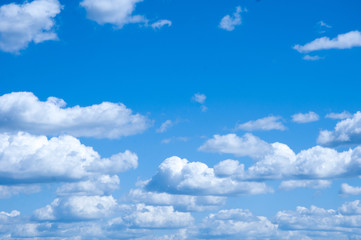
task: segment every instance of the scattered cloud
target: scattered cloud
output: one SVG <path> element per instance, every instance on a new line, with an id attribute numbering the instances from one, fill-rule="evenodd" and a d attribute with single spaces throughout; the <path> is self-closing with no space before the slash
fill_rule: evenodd
<path id="1" fill-rule="evenodd" d="M 320 144 L 330 146 L 336 146 L 346 144 L 357 144 L 361 142 L 361 112 L 356 112 L 354 115 L 337 123 L 333 131 L 325 130 L 320 131 L 317 141 Z"/>
<path id="2" fill-rule="evenodd" d="M 50 97 L 45 101 L 40 101 L 33 93 L 27 92 L 15 92 L 0 96 L 0 129 L 4 131 L 24 131 L 36 134 L 44 134 L 51 135 L 68 134 L 77 137 L 116 138 L 132 135 L 142 132 L 149 127 L 150 122 L 146 117 L 139 114 L 135 114 L 123 104 L 119 103 L 104 102 L 100 104 L 86 107 L 77 106 L 65 108 L 66 103 L 61 99 Z"/>
<path id="3" fill-rule="evenodd" d="M 361 32 L 357 31 L 352 31 L 343 34 L 339 34 L 336 38 L 331 39 L 327 37 L 318 38 L 309 43 L 308 43 L 304 45 L 295 45 L 293 48 L 299 52 L 302 53 L 306 53 L 314 51 L 330 49 L 349 49 L 355 47 L 360 47 L 361 45 Z"/>
<path id="4" fill-rule="evenodd" d="M 178 141 L 182 142 L 186 142 L 189 141 L 189 138 L 187 137 L 173 137 L 165 139 L 164 139 L 160 142 L 164 144 L 168 144 L 172 142 L 177 142 L 175 141 L 180 142 Z"/>
<path id="5" fill-rule="evenodd" d="M 341 185 L 340 194 L 343 196 L 357 195 L 361 195 L 361 187 L 355 187 L 348 185 L 350 184 L 344 183 Z"/>
<path id="6" fill-rule="evenodd" d="M 154 29 L 160 29 L 164 27 L 164 26 L 168 26 L 168 27 L 172 26 L 172 22 L 169 20 L 163 20 L 165 19 L 161 20 L 155 22 L 151 24 L 151 27 Z"/>
<path id="7" fill-rule="evenodd" d="M 197 102 L 201 104 L 204 104 L 206 99 L 206 95 L 198 93 L 197 93 L 195 94 L 194 94 L 193 98 L 192 96 L 193 101 Z"/>
<path id="8" fill-rule="evenodd" d="M 316 56 L 318 55 L 313 56 L 309 55 L 305 55 L 303 58 L 304 60 L 311 61 L 315 61 L 319 60 L 324 59 L 324 57 Z"/>
<path id="9" fill-rule="evenodd" d="M 271 192 L 273 190 L 263 183 L 258 182 L 238 181 L 228 177 L 217 177 L 214 172 L 214 168 L 209 168 L 206 164 L 199 162 L 187 162 L 189 161 L 175 156 L 165 159 L 158 168 L 158 173 L 146 182 L 145 187 L 146 191 L 164 192 L 172 194 L 177 194 L 201 196 L 209 195 L 220 196 L 254 194 L 259 194 Z"/>
<path id="10" fill-rule="evenodd" d="M 311 188 L 318 189 L 327 188 L 331 186 L 331 181 L 325 180 L 290 180 L 286 181 L 282 181 L 279 188 L 283 190 L 291 190 L 297 188 Z"/>
<path id="11" fill-rule="evenodd" d="M 350 112 L 344 111 L 340 113 L 330 113 L 325 116 L 325 118 L 335 119 L 339 119 L 341 120 L 352 117 L 352 114 L 348 113 Z"/>
<path id="12" fill-rule="evenodd" d="M 319 115 L 311 111 L 307 113 L 299 113 L 292 115 L 292 121 L 298 123 L 305 123 L 314 122 L 319 120 Z"/>
<path id="13" fill-rule="evenodd" d="M 219 25 L 220 28 L 228 31 L 232 31 L 234 30 L 236 26 L 241 25 L 242 22 L 241 17 L 242 8 L 239 6 L 237 6 L 235 11 L 231 17 L 231 15 L 227 15 L 223 17 Z"/>
<path id="14" fill-rule="evenodd" d="M 133 13 L 136 7 L 136 3 L 142 2 L 142 0 L 104 0 L 100 1 L 96 0 L 83 0 L 79 5 L 85 8 L 87 12 L 87 16 L 89 19 L 94 21 L 101 25 L 107 24 L 111 24 L 121 29 L 124 25 L 132 23 L 146 23 L 147 19 L 142 15 L 134 15 Z"/>
<path id="15" fill-rule="evenodd" d="M 20 132 L 16 134 L 10 134 L 4 133 L 0 134 L 0 178 L 3 183 L 35 183 L 61 181 L 69 180 L 76 181 L 80 181 L 86 177 L 101 173 L 119 173 L 137 167 L 138 161 L 137 155 L 127 150 L 123 153 L 119 153 L 114 155 L 109 158 L 101 158 L 98 153 L 91 148 L 81 144 L 79 140 L 71 136 L 66 135 L 49 139 L 44 136 L 36 136 L 26 133 Z"/>
<path id="16" fill-rule="evenodd" d="M 170 120 L 166 120 L 166 121 L 161 124 L 161 125 L 157 130 L 158 133 L 162 133 L 166 131 L 172 126 L 175 124 Z"/>
<path id="17" fill-rule="evenodd" d="M 41 187 L 38 185 L 28 184 L 26 185 L 0 185 L 0 199 L 5 198 L 9 198 L 14 195 L 23 194 L 30 194 L 34 193 L 39 192 L 41 191 Z"/>
<path id="18" fill-rule="evenodd" d="M 260 130 L 264 131 L 275 130 L 286 130 L 286 128 L 281 121 L 281 117 L 277 116 L 270 116 L 268 117 L 267 117 L 259 119 L 253 121 L 249 121 L 245 123 L 237 125 L 236 128 L 237 129 L 247 131 L 251 131 Z"/>
<path id="19" fill-rule="evenodd" d="M 58 38 L 54 29 L 55 23 L 54 18 L 61 12 L 62 7 L 57 0 L 35 0 L 30 2 L 26 2 L 22 4 L 11 3 L 0 6 L 0 49 L 6 52 L 17 53 L 21 50 L 26 48 L 30 42 L 39 43 L 50 40 L 57 40 Z"/>
<path id="20" fill-rule="evenodd" d="M 331 28 L 333 27 L 329 25 L 323 21 L 319 21 L 318 23 L 320 27 Z"/>

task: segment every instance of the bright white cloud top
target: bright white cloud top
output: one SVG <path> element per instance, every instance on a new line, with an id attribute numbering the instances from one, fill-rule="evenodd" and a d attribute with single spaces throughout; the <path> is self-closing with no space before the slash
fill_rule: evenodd
<path id="1" fill-rule="evenodd" d="M 123 104 L 119 103 L 104 102 L 100 104 L 86 107 L 77 106 L 66 108 L 64 100 L 53 97 L 49 97 L 46 101 L 40 101 L 33 93 L 27 92 L 17 92 L 0 96 L 0 129 L 7 131 L 16 131 L 20 130 L 38 134 L 47 134 L 51 135 L 66 134 L 70 134 L 77 137 L 113 138 L 119 138 L 125 136 L 133 135 L 142 132 L 149 127 L 150 123 L 146 117 L 139 114 L 135 114 Z"/>
<path id="2" fill-rule="evenodd" d="M 286 130 L 286 128 L 281 121 L 281 117 L 277 116 L 270 116 L 268 117 L 267 117 L 255 120 L 240 124 L 237 127 L 236 125 L 236 129 L 247 131 L 252 131 L 259 130 L 263 131 L 274 130 Z"/>
<path id="3" fill-rule="evenodd" d="M 56 23 L 54 18 L 61 12 L 62 8 L 58 0 L 36 0 L 20 4 L 12 3 L 0 6 L 0 50 L 7 52 L 16 53 L 27 47 L 30 42 L 39 43 L 50 40 L 57 40 L 58 38 L 54 28 Z"/>
<path id="4" fill-rule="evenodd" d="M 311 42 L 304 45 L 295 45 L 293 48 L 299 52 L 302 53 L 306 53 L 314 51 L 332 49 L 349 49 L 355 47 L 360 47 L 361 45 L 361 32 L 357 31 L 350 31 L 350 32 L 342 34 L 340 34 L 336 37 L 332 39 L 328 37 L 317 38 Z"/>

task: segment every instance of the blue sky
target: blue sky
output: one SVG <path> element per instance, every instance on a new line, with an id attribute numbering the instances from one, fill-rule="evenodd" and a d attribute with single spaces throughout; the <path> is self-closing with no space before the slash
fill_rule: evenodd
<path id="1" fill-rule="evenodd" d="M 121 0 L 32 0 L 28 1 L 2 0 L 0 7 L 0 239 L 146 239 L 168 240 L 193 239 L 361 239 L 361 182 L 361 116 L 360 109 L 361 3 L 355 0 L 339 1 L 303 1 L 231 0 L 227 1 Z"/>

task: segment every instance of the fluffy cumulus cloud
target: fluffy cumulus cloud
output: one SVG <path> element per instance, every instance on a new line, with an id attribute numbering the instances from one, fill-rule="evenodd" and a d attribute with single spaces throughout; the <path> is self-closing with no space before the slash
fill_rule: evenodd
<path id="1" fill-rule="evenodd" d="M 22 49 L 26 48 L 30 42 L 39 43 L 49 40 L 56 40 L 58 37 L 54 30 L 55 22 L 54 18 L 60 13 L 62 7 L 57 0 L 35 0 L 30 2 L 26 2 L 22 4 L 18 4 L 12 3 L 0 6 L 0 48 L 2 51 L 15 53 Z"/>
<path id="2" fill-rule="evenodd" d="M 84 0 L 79 4 L 86 9 L 88 18 L 102 25 L 105 24 L 111 24 L 121 29 L 125 25 L 131 23 L 144 23 L 147 21 L 145 17 L 141 15 L 134 15 L 133 13 L 135 9 L 137 3 L 142 2 L 142 0 L 104 0 L 100 1 L 96 0 Z"/>
<path id="3" fill-rule="evenodd" d="M 209 168 L 206 164 L 199 162 L 187 162 L 189 161 L 175 156 L 165 159 L 158 168 L 158 173 L 145 183 L 145 189 L 149 191 L 164 192 L 175 194 L 196 195 L 200 196 L 205 195 L 228 196 L 229 195 L 257 194 L 272 192 L 272 189 L 268 187 L 265 183 L 260 182 L 238 181 L 229 177 L 217 177 L 213 168 Z"/>
<path id="4" fill-rule="evenodd" d="M 58 220 L 64 221 L 91 220 L 103 218 L 112 215 L 117 206 L 116 200 L 111 196 L 71 196 L 66 198 L 56 199 L 50 204 L 42 208 L 35 210 L 34 215 L 34 219 L 45 221 L 43 220 L 53 221 Z"/>
<path id="5" fill-rule="evenodd" d="M 360 47 L 361 45 L 361 32 L 357 31 L 352 31 L 343 34 L 339 34 L 336 38 L 331 39 L 327 37 L 318 38 L 304 45 L 295 45 L 293 48 L 299 52 L 301 53 L 305 53 L 314 51 L 330 49 L 349 49 L 355 47 Z"/>
<path id="6" fill-rule="evenodd" d="M 46 101 L 40 101 L 33 93 L 27 92 L 17 92 L 6 94 L 0 97 L 0 129 L 4 131 L 17 131 L 21 130 L 37 134 L 48 134 L 52 135 L 67 134 L 77 137 L 116 138 L 127 136 L 139 133 L 145 130 L 149 125 L 149 120 L 145 117 L 139 114 L 133 114 L 132 111 L 122 104 L 118 103 L 104 102 L 100 104 L 86 107 L 77 106 L 66 108 L 64 100 L 53 97 L 49 97 Z"/>
<path id="7" fill-rule="evenodd" d="M 101 173 L 117 173 L 125 171 L 132 168 L 136 168 L 138 159 L 137 155 L 129 151 L 111 156 L 110 158 L 101 158 L 98 153 L 91 148 L 81 144 L 79 140 L 71 136 L 66 135 L 49 139 L 44 136 L 36 136 L 26 133 L 20 132 L 16 134 L 10 134 L 4 133 L 0 134 L 0 179 L 4 182 L 26 183 L 27 182 L 51 182 L 57 180 L 80 180 L 86 177 Z"/>
<path id="8" fill-rule="evenodd" d="M 206 95 L 199 93 L 197 93 L 193 95 L 192 100 L 201 104 L 204 104 L 206 99 Z"/>
<path id="9" fill-rule="evenodd" d="M 176 195 L 163 192 L 162 193 L 145 191 L 142 189 L 132 189 L 127 196 L 127 200 L 138 203 L 144 203 L 148 205 L 165 206 L 169 205 L 174 207 L 176 210 L 183 211 L 203 211 L 210 210 L 221 207 L 225 204 L 226 198 L 217 196 L 203 196 L 181 195 L 178 194 Z"/>
<path id="10" fill-rule="evenodd" d="M 241 137 L 232 134 L 230 139 L 227 134 L 223 136 L 215 135 L 213 139 L 209 139 L 204 146 L 209 146 L 209 141 L 211 140 L 213 152 L 230 153 L 237 155 L 247 155 L 253 157 L 255 161 L 254 164 L 245 169 L 244 165 L 235 160 L 226 160 L 221 162 L 214 167 L 215 172 L 217 176 L 236 178 L 242 180 L 254 180 L 281 179 L 298 180 L 317 179 L 321 180 L 332 179 L 340 177 L 357 177 L 361 172 L 361 146 L 341 152 L 339 152 L 331 148 L 317 146 L 301 151 L 297 154 L 290 149 L 287 145 L 278 142 L 270 144 L 263 141 L 247 133 L 247 138 L 256 139 L 261 142 L 264 147 L 260 147 L 260 150 L 268 149 L 254 156 L 255 149 L 248 149 L 248 141 L 244 141 L 245 136 Z M 226 137 L 227 141 L 219 141 L 222 137 Z M 328 183 L 323 181 L 322 186 Z M 241 150 L 237 151 L 238 147 Z"/>
<path id="11" fill-rule="evenodd" d="M 222 153 L 226 153 L 233 154 L 237 156 L 249 156 L 255 158 L 263 156 L 272 150 L 272 148 L 269 144 L 257 137 L 251 134 L 246 133 L 241 137 L 239 137 L 235 134 L 219 135 L 215 135 L 210 139 L 205 142 L 199 149 L 200 151 Z"/>
<path id="12" fill-rule="evenodd" d="M 236 10 L 232 15 L 227 15 L 222 18 L 220 24 L 219 22 L 219 27 L 222 29 L 229 31 L 233 31 L 234 30 L 236 26 L 241 25 L 242 22 L 241 17 L 242 8 L 239 5 L 238 7 L 237 5 Z"/>
<path id="13" fill-rule="evenodd" d="M 206 239 L 210 238 L 215 239 L 268 239 L 277 235 L 277 226 L 265 217 L 261 217 L 255 216 L 248 210 L 238 209 L 231 209 L 227 210 L 222 210 L 214 214 L 210 214 L 209 216 L 205 217 L 197 230 L 197 236 L 202 239 Z"/>
<path id="14" fill-rule="evenodd" d="M 314 122 L 319 120 L 319 115 L 311 111 L 307 113 L 299 113 L 292 115 L 292 121 L 298 123 L 305 123 Z"/>
<path id="15" fill-rule="evenodd" d="M 356 187 L 348 185 L 350 184 L 344 183 L 341 185 L 340 194 L 343 196 L 357 195 L 361 195 L 361 187 Z"/>
<path id="16" fill-rule="evenodd" d="M 267 117 L 259 119 L 253 121 L 249 121 L 245 123 L 237 125 L 236 128 L 237 129 L 246 131 L 263 130 L 261 131 L 276 130 L 285 130 L 286 128 L 281 121 L 281 117 L 277 116 L 270 116 L 268 117 Z"/>
<path id="17" fill-rule="evenodd" d="M 343 120 L 337 123 L 333 131 L 325 130 L 321 131 L 318 137 L 318 143 L 324 145 L 335 146 L 345 144 L 356 144 L 361 142 L 361 112 L 356 112 L 353 116 Z"/>

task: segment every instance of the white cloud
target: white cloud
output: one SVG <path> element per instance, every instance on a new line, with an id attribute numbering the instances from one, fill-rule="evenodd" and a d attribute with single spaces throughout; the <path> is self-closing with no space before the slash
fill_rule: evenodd
<path id="1" fill-rule="evenodd" d="M 166 131 L 172 126 L 173 126 L 174 123 L 170 120 L 165 120 L 167 121 L 163 122 L 157 131 L 158 133 L 162 133 Z"/>
<path id="2" fill-rule="evenodd" d="M 170 27 L 172 24 L 173 23 L 169 20 L 161 20 L 157 21 L 151 24 L 151 27 L 154 29 L 159 29 L 165 26 L 166 26 Z"/>
<path id="3" fill-rule="evenodd" d="M 342 152 L 338 152 L 334 149 L 317 146 L 304 150 L 296 154 L 286 145 L 281 143 L 275 143 L 269 144 L 250 134 L 239 137 L 233 134 L 229 134 L 223 136 L 215 135 L 215 138 L 209 140 L 203 145 L 214 152 L 225 153 L 230 153 L 241 156 L 249 156 L 257 160 L 245 170 L 244 165 L 235 160 L 226 160 L 219 163 L 214 167 L 214 172 L 217 176 L 233 178 L 244 181 L 275 179 L 302 180 L 313 179 L 327 180 L 342 177 L 355 177 L 361 174 L 361 146 Z M 260 151 L 257 153 L 257 148 L 251 149 L 252 147 L 259 146 Z M 250 142 L 243 139 L 249 139 L 255 140 Z"/>
<path id="4" fill-rule="evenodd" d="M 146 23 L 147 19 L 141 15 L 133 15 L 135 8 L 137 3 L 142 2 L 142 0 L 101 0 L 103 1 L 95 0 L 84 0 L 79 4 L 86 9 L 88 18 L 96 22 L 101 25 L 107 24 L 111 24 L 117 27 L 117 28 L 121 28 L 125 25 L 131 23 Z"/>
<path id="5" fill-rule="evenodd" d="M 350 184 L 345 183 L 344 182 L 341 186 L 340 194 L 344 196 L 355 195 L 361 195 L 361 187 L 355 187 L 348 185 Z"/>
<path id="6" fill-rule="evenodd" d="M 236 26 L 241 25 L 242 21 L 241 20 L 241 14 L 242 10 L 240 6 L 237 6 L 235 11 L 231 17 L 231 15 L 227 15 L 223 17 L 219 25 L 220 28 L 228 31 L 232 31 L 234 30 Z"/>
<path id="7" fill-rule="evenodd" d="M 197 102 L 201 104 L 204 104 L 206 99 L 206 95 L 198 93 L 197 93 L 195 94 L 194 94 L 193 98 L 192 96 L 193 101 Z"/>
<path id="8" fill-rule="evenodd" d="M 149 191 L 164 192 L 172 194 L 199 195 L 198 196 L 206 195 L 225 196 L 232 195 L 255 194 L 260 194 L 274 191 L 263 183 L 259 182 L 239 181 L 226 177 L 221 178 L 216 176 L 213 168 L 209 168 L 206 164 L 199 162 L 187 162 L 189 161 L 175 156 L 168 158 L 162 162 L 158 168 L 158 171 L 156 175 L 146 182 L 145 189 Z"/>
<path id="9" fill-rule="evenodd" d="M 56 192 L 58 196 L 77 195 L 108 195 L 119 188 L 120 182 L 119 177 L 116 175 L 112 176 L 106 175 L 100 176 L 94 176 L 90 177 L 90 179 L 83 181 L 78 182 L 66 183 L 62 185 L 58 188 Z"/>
<path id="10" fill-rule="evenodd" d="M 331 28 L 333 27 L 329 25 L 323 21 L 321 21 L 318 23 L 320 27 Z"/>
<path id="11" fill-rule="evenodd" d="M 344 111 L 340 113 L 330 113 L 325 116 L 325 118 L 335 119 L 339 119 L 341 120 L 352 117 L 352 114 L 348 113 L 350 112 Z"/>
<path id="12" fill-rule="evenodd" d="M 38 220 L 48 220 L 46 221 L 63 220 L 73 221 L 82 220 L 89 220 L 103 218 L 112 215 L 114 210 L 117 206 L 116 200 L 111 196 L 73 196 L 65 198 L 56 199 L 50 204 L 43 208 L 38 209 L 34 211 L 34 218 Z"/>
<path id="13" fill-rule="evenodd" d="M 272 150 L 270 145 L 259 138 L 251 134 L 245 134 L 241 137 L 239 137 L 235 134 L 228 134 L 226 135 L 215 135 L 210 139 L 205 142 L 198 150 L 208 152 L 226 153 L 233 154 L 237 156 L 249 156 L 255 158 L 260 157 L 258 156 L 263 156 L 267 153 Z"/>
<path id="14" fill-rule="evenodd" d="M 249 121 L 245 123 L 241 124 L 240 124 L 235 128 L 238 129 L 248 131 L 260 130 L 264 131 L 273 130 L 285 130 L 286 128 L 280 120 L 281 120 L 281 117 L 277 116 L 271 116 L 267 117 L 259 119 L 253 121 Z"/>
<path id="15" fill-rule="evenodd" d="M 296 122 L 297 123 L 305 123 L 314 122 L 319 120 L 319 118 L 318 114 L 315 113 L 311 111 L 307 113 L 299 113 L 292 115 L 292 121 Z"/>
<path id="16" fill-rule="evenodd" d="M 280 189 L 287 190 L 291 190 L 297 188 L 310 188 L 319 189 L 326 188 L 330 187 L 331 183 L 331 181 L 325 180 L 290 180 L 286 181 L 282 181 L 280 185 Z"/>
<path id="17" fill-rule="evenodd" d="M 361 112 L 356 112 L 353 116 L 341 121 L 337 123 L 333 131 L 324 130 L 320 132 L 318 137 L 317 142 L 323 145 L 327 145 L 334 146 L 345 144 L 356 144 L 361 142 Z"/>
<path id="18" fill-rule="evenodd" d="M 31 2 L 26 2 L 23 4 L 18 4 L 12 3 L 0 6 L 0 48 L 2 51 L 16 53 L 20 50 L 26 48 L 30 42 L 38 43 L 50 40 L 56 40 L 58 37 L 54 30 L 55 22 L 54 17 L 60 13 L 62 7 L 57 0 L 35 0 Z"/>
<path id="19" fill-rule="evenodd" d="M 20 194 L 22 193 L 29 194 L 34 193 L 42 191 L 41 190 L 40 186 L 36 185 L 9 185 L 11 186 L 5 185 L 0 185 L 0 199 L 3 198 L 8 198 L 14 195 Z"/>
<path id="20" fill-rule="evenodd" d="M 324 57 L 316 56 L 318 55 L 313 56 L 309 55 L 306 55 L 302 58 L 305 60 L 311 61 L 315 61 L 319 60 L 324 59 Z"/>
<path id="21" fill-rule="evenodd" d="M 49 134 L 53 135 L 64 134 L 69 134 L 73 136 L 80 137 L 113 138 L 118 138 L 123 136 L 127 136 L 139 133 L 145 130 L 149 125 L 149 120 L 145 117 L 139 114 L 135 114 L 123 104 L 119 103 L 104 102 L 98 105 L 94 105 L 86 107 L 74 106 L 75 107 L 64 108 L 65 104 L 64 100 L 53 97 L 49 97 L 47 101 L 40 101 L 33 93 L 27 92 L 16 92 L 0 96 L 0 129 L 4 131 L 25 131 L 37 134 Z"/>
<path id="22" fill-rule="evenodd" d="M 261 217 L 255 216 L 248 210 L 238 209 L 231 209 L 227 210 L 221 210 L 215 214 L 211 214 L 204 218 L 198 229 L 198 237 L 202 239 L 214 238 L 219 239 L 269 239 L 269 237 L 276 236 L 277 232 L 277 226 L 265 217 Z"/>
<path id="23" fill-rule="evenodd" d="M 327 37 L 318 38 L 309 43 L 308 43 L 304 45 L 295 45 L 293 48 L 299 52 L 301 53 L 305 53 L 315 51 L 329 49 L 349 49 L 355 47 L 360 47 L 361 45 L 361 33 L 358 31 L 351 31 L 349 32 L 344 34 L 340 34 L 336 37 L 332 39 L 331 39 Z"/>
<path id="24" fill-rule="evenodd" d="M 203 211 L 210 210 L 221 207 L 225 204 L 226 198 L 217 196 L 200 196 L 182 195 L 178 195 L 180 194 L 175 195 L 167 193 L 147 192 L 141 189 L 132 189 L 127 196 L 127 200 L 138 203 L 143 203 L 148 205 L 152 205 L 165 206 L 169 205 L 173 206 L 176 210 L 183 211 Z"/>
<path id="25" fill-rule="evenodd" d="M 44 136 L 36 136 L 21 132 L 17 134 L 8 134 L 6 133 L 0 134 L 0 178 L 5 182 L 14 182 L 18 183 L 27 182 L 51 182 L 57 180 L 79 180 L 100 173 L 119 173 L 137 167 L 137 155 L 128 151 L 114 155 L 109 158 L 101 158 L 98 153 L 91 148 L 81 144 L 79 140 L 73 137 L 67 135 L 48 139 Z"/>
<path id="26" fill-rule="evenodd" d="M 126 226 L 134 228 L 148 228 L 152 229 L 161 228 L 165 229 L 168 228 L 182 228 L 186 227 L 190 225 L 194 222 L 194 218 L 189 213 L 174 211 L 174 208 L 171 206 L 147 206 L 143 204 L 138 204 L 131 207 L 126 206 L 122 213 L 123 217 L 113 219 L 108 223 L 112 226 Z"/>

